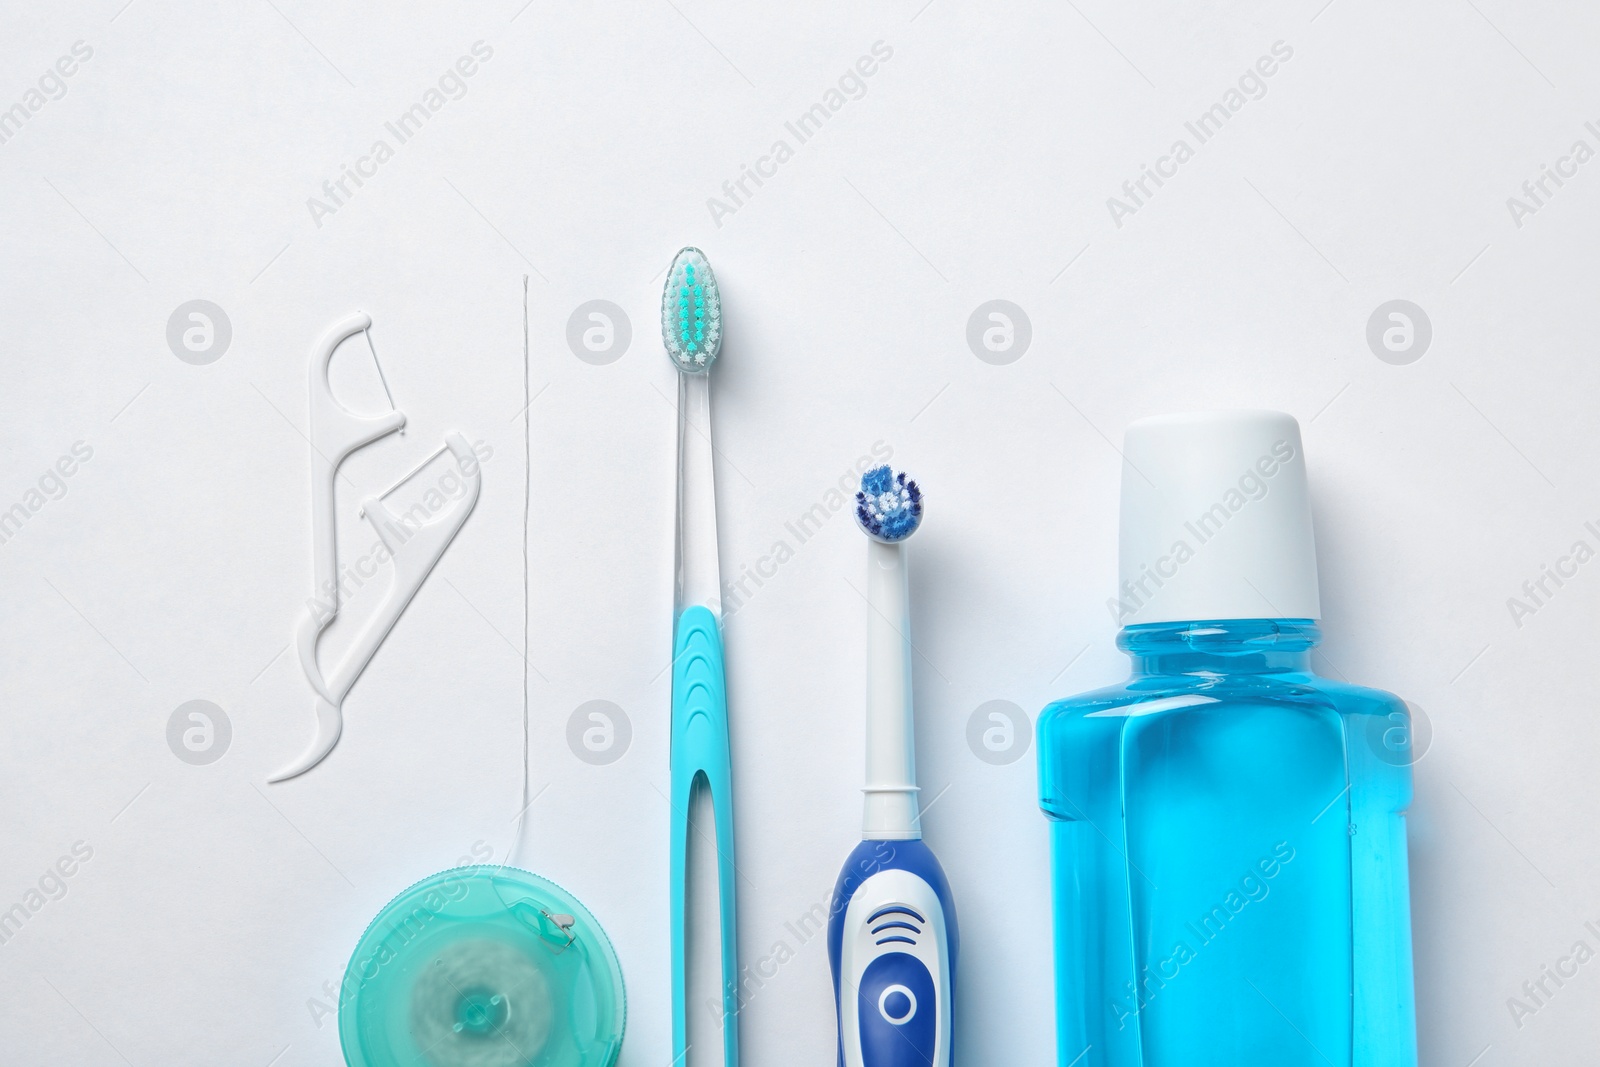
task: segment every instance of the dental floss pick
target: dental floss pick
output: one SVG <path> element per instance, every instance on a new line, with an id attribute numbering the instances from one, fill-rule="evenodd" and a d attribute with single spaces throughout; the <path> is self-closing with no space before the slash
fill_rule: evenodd
<path id="1" fill-rule="evenodd" d="M 334 353 L 346 339 L 371 327 L 370 315 L 358 311 L 339 320 L 325 332 L 313 348 L 308 371 L 308 399 L 312 476 L 313 587 L 311 601 L 297 626 L 296 641 L 299 660 L 309 682 L 325 700 L 332 700 L 317 661 L 316 648 L 321 634 L 338 616 L 341 597 L 337 575 L 337 546 L 334 481 L 339 467 L 351 453 L 404 426 L 406 416 L 397 410 L 369 417 L 349 410 L 333 396 L 328 370 Z"/>
<path id="2" fill-rule="evenodd" d="M 360 510 L 390 555 L 392 579 L 383 600 L 355 637 L 343 661 L 323 679 L 327 692 L 317 694 L 317 730 L 311 745 L 297 761 L 268 781 L 279 782 L 306 772 L 322 760 L 336 744 L 342 730 L 342 703 L 475 507 L 481 488 L 481 474 L 475 454 L 462 435 L 451 431 L 445 442 L 461 473 L 464 492 L 447 516 L 412 527 L 405 516 L 395 513 L 377 496 L 367 496 Z"/>
<path id="3" fill-rule="evenodd" d="M 297 760 L 267 780 L 274 784 L 297 776 L 317 765 L 337 743 L 342 730 L 342 702 L 473 509 L 481 486 L 481 472 L 475 454 L 460 433 L 447 433 L 444 444 L 379 496 L 365 498 L 358 513 L 370 522 L 390 556 L 394 570 L 389 589 L 373 617 L 366 622 L 345 657 L 331 675 L 322 670 L 317 653 L 321 636 L 339 615 L 341 595 L 337 574 L 337 529 L 334 482 L 343 461 L 355 451 L 404 426 L 407 416 L 396 410 L 368 417 L 349 410 L 333 396 L 329 374 L 332 357 L 340 345 L 358 332 L 365 334 L 387 396 L 391 395 L 370 339 L 371 316 L 359 311 L 340 319 L 314 345 L 308 371 L 312 481 L 313 596 L 296 627 L 295 641 L 302 670 L 314 690 L 316 727 L 312 743 Z M 394 514 L 381 501 L 447 450 L 452 453 L 468 491 L 448 516 L 412 527 L 405 517 Z"/>

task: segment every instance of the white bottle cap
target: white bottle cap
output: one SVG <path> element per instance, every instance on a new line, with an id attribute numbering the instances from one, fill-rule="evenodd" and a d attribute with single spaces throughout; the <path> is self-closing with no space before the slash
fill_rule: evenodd
<path id="1" fill-rule="evenodd" d="M 1318 619 L 1320 608 L 1310 504 L 1301 436 L 1294 417 L 1273 411 L 1221 411 L 1168 415 L 1138 420 L 1126 428 L 1121 499 L 1119 588 L 1109 604 L 1119 624 L 1238 619 Z"/>

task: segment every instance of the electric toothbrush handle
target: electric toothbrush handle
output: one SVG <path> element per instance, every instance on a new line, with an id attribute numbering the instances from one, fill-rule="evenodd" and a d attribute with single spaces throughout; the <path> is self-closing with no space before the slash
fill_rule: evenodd
<path id="1" fill-rule="evenodd" d="M 952 1067 L 954 985 L 959 939 L 955 910 L 946 877 L 930 849 L 920 840 L 868 840 L 852 853 L 839 878 L 829 930 L 829 951 L 836 996 L 840 1067 Z"/>
<path id="2" fill-rule="evenodd" d="M 671 912 L 673 1065 L 681 1065 L 687 1052 L 687 994 L 686 943 L 688 818 L 695 780 L 703 775 L 713 806 L 718 865 L 724 1053 L 724 1067 L 738 1067 L 738 969 L 730 753 L 722 641 L 716 617 L 707 607 L 696 605 L 684 610 L 677 621 L 672 678 L 671 772 Z"/>

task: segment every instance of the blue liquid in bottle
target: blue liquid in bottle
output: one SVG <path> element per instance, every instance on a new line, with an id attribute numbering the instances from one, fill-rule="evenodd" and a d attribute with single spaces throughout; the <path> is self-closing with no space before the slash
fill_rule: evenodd
<path id="1" fill-rule="evenodd" d="M 1051 821 L 1059 1067 L 1413 1067 L 1416 1063 L 1405 822 L 1412 791 L 1409 714 L 1398 697 L 1317 677 L 1309 661 L 1320 632 L 1311 620 L 1282 618 L 1139 624 L 1122 629 L 1117 643 L 1132 658 L 1133 674 L 1126 683 L 1050 704 L 1039 722 L 1041 806 Z"/>

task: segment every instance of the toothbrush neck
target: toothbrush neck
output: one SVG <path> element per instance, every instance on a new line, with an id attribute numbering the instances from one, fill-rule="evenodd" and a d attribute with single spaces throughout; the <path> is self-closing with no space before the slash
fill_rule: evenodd
<path id="1" fill-rule="evenodd" d="M 905 545 L 869 541 L 868 555 L 867 684 L 866 735 L 867 742 L 864 838 L 871 840 L 908 840 L 921 838 L 920 813 L 915 770 L 909 606 Z"/>
<path id="2" fill-rule="evenodd" d="M 1312 673 L 1311 650 L 1320 642 L 1320 631 L 1314 620 L 1254 619 L 1143 624 L 1124 628 L 1117 637 L 1118 646 L 1131 657 L 1134 675 L 1192 675 Z"/>
<path id="3" fill-rule="evenodd" d="M 721 588 L 717 533 L 709 374 L 679 374 L 679 399 L 676 566 L 677 570 L 677 610 L 701 603 L 721 617 Z"/>

